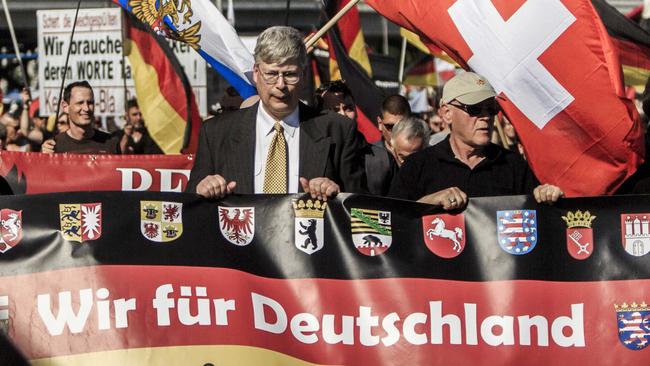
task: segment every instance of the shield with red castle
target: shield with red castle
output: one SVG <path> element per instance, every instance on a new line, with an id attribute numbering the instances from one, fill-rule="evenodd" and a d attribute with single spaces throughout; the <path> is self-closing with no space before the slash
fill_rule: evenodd
<path id="1" fill-rule="evenodd" d="M 19 244 L 23 236 L 22 227 L 22 211 L 17 211 L 9 209 L 2 209 L 0 212 L 0 253 L 4 253 Z"/>
<path id="2" fill-rule="evenodd" d="M 465 248 L 465 227 L 463 214 L 453 215 L 443 214 L 437 215 L 430 215 L 422 217 L 424 239 L 427 246 L 433 253 L 443 258 L 453 258 L 459 255 Z"/>

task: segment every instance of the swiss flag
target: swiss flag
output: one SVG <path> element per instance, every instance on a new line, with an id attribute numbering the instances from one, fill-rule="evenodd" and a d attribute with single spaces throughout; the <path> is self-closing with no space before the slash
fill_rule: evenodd
<path id="1" fill-rule="evenodd" d="M 625 98 L 618 56 L 590 0 L 366 0 L 367 4 L 392 21 L 419 34 L 425 43 L 442 48 L 460 64 L 486 77 L 499 93 L 501 106 L 514 125 L 524 145 L 531 167 L 541 182 L 559 186 L 570 196 L 610 194 L 629 176 L 636 171 L 644 156 L 643 134 L 634 105 Z"/>

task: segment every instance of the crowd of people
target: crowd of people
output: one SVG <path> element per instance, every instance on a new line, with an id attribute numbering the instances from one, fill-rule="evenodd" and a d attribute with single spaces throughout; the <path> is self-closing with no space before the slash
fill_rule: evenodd
<path id="1" fill-rule="evenodd" d="M 418 201 L 439 206 L 446 210 L 459 210 L 466 206 L 470 197 L 523 194 L 532 194 L 539 203 L 553 203 L 564 195 L 561 187 L 538 181 L 529 167 L 513 127 L 501 114 L 495 91 L 485 78 L 473 72 L 461 72 L 447 82 L 428 109 L 412 108 L 413 102 L 399 94 L 387 96 L 381 103 L 381 113 L 376 122 L 381 135 L 380 141 L 368 145 L 357 128 L 357 107 L 348 85 L 340 80 L 324 83 L 315 92 L 315 106 L 308 106 L 298 98 L 308 70 L 307 53 L 301 33 L 294 28 L 278 26 L 265 30 L 257 39 L 253 77 L 258 93 L 255 98 L 242 102 L 240 108 L 229 108 L 202 123 L 197 153 L 186 191 L 210 198 L 220 198 L 232 193 L 251 194 L 309 193 L 315 198 L 326 200 L 342 192 L 364 193 Z M 136 100 L 128 101 L 125 127 L 109 133 L 99 128 L 94 115 L 94 93 L 91 85 L 84 80 L 67 84 L 64 91 L 60 114 L 54 126 L 36 113 L 29 115 L 30 98 L 27 92 L 22 93 L 23 108 L 5 111 L 0 120 L 0 134 L 4 149 L 12 151 L 41 151 L 45 153 L 159 154 L 163 152 L 148 133 Z"/>
<path id="2" fill-rule="evenodd" d="M 254 79 L 260 100 L 251 107 L 214 117 L 203 124 L 197 154 L 187 190 L 209 198 L 220 198 L 232 193 L 295 193 L 302 190 L 315 198 L 326 200 L 342 191 L 379 194 L 415 200 L 439 206 L 447 210 L 461 209 L 467 204 L 469 196 L 533 194 L 538 202 L 553 203 L 563 196 L 562 188 L 549 184 L 539 184 L 521 155 L 491 143 L 494 118 L 499 112 L 495 91 L 486 79 L 472 72 L 461 73 L 449 81 L 443 89 L 439 114 L 443 124 L 448 126 L 447 136 L 434 146 L 428 147 L 431 131 L 424 121 L 412 115 L 407 100 L 401 96 L 389 96 L 382 104 L 382 115 L 378 121 L 383 141 L 371 146 L 365 144 L 355 125 L 356 109 L 349 88 L 339 81 L 317 89 L 317 108 L 312 108 L 300 102 L 298 95 L 307 66 L 307 57 L 301 34 L 295 29 L 288 27 L 270 27 L 259 36 L 255 50 Z"/>

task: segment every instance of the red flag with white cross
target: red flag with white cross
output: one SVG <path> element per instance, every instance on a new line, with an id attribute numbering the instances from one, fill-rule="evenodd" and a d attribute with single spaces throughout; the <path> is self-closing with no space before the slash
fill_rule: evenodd
<path id="1" fill-rule="evenodd" d="M 620 63 L 603 25 L 589 0 L 366 0 L 367 4 L 392 21 L 419 34 L 425 43 L 442 48 L 460 64 L 486 77 L 497 91 L 502 108 L 514 125 L 524 145 L 529 162 L 540 182 L 560 186 L 568 196 L 611 194 L 637 169 L 644 157 L 643 134 L 635 108 L 624 95 Z"/>

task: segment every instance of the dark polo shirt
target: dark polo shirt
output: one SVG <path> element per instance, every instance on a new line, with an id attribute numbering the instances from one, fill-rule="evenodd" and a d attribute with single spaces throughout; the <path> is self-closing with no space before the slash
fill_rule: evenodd
<path id="1" fill-rule="evenodd" d="M 54 149 L 55 153 L 97 154 L 120 154 L 121 152 L 118 138 L 99 130 L 95 129 L 95 132 L 91 138 L 80 140 L 76 140 L 72 138 L 65 132 L 57 135 L 54 139 L 56 143 Z"/>
<path id="2" fill-rule="evenodd" d="M 471 197 L 508 195 L 531 194 L 533 190 L 538 184 L 526 161 L 517 154 L 494 144 L 486 147 L 486 158 L 472 169 L 460 160 L 456 159 L 450 145 L 449 137 L 439 143 L 409 156 L 399 171 L 391 186 L 389 197 L 413 200 L 417 200 L 426 195 L 451 187 L 457 187 Z"/>

